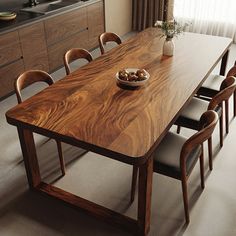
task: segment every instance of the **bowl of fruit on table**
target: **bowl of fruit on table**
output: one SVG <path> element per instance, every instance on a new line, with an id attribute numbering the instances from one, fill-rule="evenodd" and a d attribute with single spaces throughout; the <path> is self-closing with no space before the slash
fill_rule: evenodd
<path id="1" fill-rule="evenodd" d="M 144 86 L 143 85 L 149 80 L 150 76 L 150 75 L 146 70 L 142 69 L 131 68 L 127 68 L 127 69 L 120 70 L 120 71 L 116 73 L 116 79 L 118 83 L 124 85 L 132 87 Z"/>

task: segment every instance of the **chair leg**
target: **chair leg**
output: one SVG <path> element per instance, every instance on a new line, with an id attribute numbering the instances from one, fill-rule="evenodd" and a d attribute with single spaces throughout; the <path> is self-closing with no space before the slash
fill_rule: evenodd
<path id="1" fill-rule="evenodd" d="M 236 91 L 234 91 L 233 98 L 234 114 L 234 117 L 236 117 Z"/>
<path id="2" fill-rule="evenodd" d="M 225 118 L 226 132 L 228 135 L 229 131 L 229 102 L 227 99 L 225 102 Z"/>
<path id="3" fill-rule="evenodd" d="M 131 187 L 131 197 L 130 202 L 132 203 L 134 200 L 136 185 L 137 182 L 138 168 L 137 166 L 133 166 L 132 180 Z"/>
<path id="4" fill-rule="evenodd" d="M 208 146 L 209 160 L 209 167 L 211 171 L 213 168 L 212 153 L 212 138 L 211 136 L 208 140 Z"/>
<path id="5" fill-rule="evenodd" d="M 204 154 L 202 150 L 202 153 L 199 158 L 200 160 L 200 169 L 201 183 L 201 188 L 204 189 L 205 188 L 204 173 Z"/>
<path id="6" fill-rule="evenodd" d="M 223 112 L 222 115 L 220 117 L 219 121 L 220 135 L 220 147 L 223 147 Z"/>
<path id="7" fill-rule="evenodd" d="M 60 162 L 61 171 L 63 176 L 65 175 L 65 165 L 63 156 L 62 151 L 62 149 L 61 142 L 56 140 L 58 151 L 59 158 Z"/>
<path id="8" fill-rule="evenodd" d="M 177 134 L 180 134 L 181 126 L 178 125 L 177 128 Z"/>
<path id="9" fill-rule="evenodd" d="M 184 205 L 185 215 L 186 223 L 187 225 L 190 221 L 189 216 L 189 208 L 188 201 L 187 186 L 187 179 L 185 175 L 181 180 L 182 185 L 183 199 Z"/>

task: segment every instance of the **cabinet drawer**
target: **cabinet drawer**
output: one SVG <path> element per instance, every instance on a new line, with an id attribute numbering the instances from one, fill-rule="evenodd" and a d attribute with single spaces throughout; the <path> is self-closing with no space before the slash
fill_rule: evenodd
<path id="1" fill-rule="evenodd" d="M 102 1 L 88 6 L 88 20 L 89 38 L 89 46 L 91 49 L 97 47 L 98 45 L 98 36 L 102 33 L 104 32 L 104 6 Z"/>
<path id="2" fill-rule="evenodd" d="M 34 69 L 40 69 L 45 71 L 49 71 L 46 43 L 43 23 L 41 22 L 42 23 L 37 23 L 32 25 L 28 27 L 23 28 L 19 30 L 20 41 L 21 43 L 23 55 L 24 60 L 25 70 Z"/>
<path id="3" fill-rule="evenodd" d="M 9 94 L 14 91 L 14 82 L 17 77 L 18 76 L 24 71 L 24 67 L 23 60 L 21 59 L 17 61 L 1 68 L 0 69 L 0 97 L 3 97 Z"/>
<path id="4" fill-rule="evenodd" d="M 88 30 L 85 30 L 85 31 L 78 33 L 65 40 L 59 42 L 49 47 L 48 48 L 49 65 L 50 71 L 53 71 L 63 65 L 63 57 L 66 51 L 72 48 L 78 47 L 88 49 Z"/>
<path id="5" fill-rule="evenodd" d="M 10 63 L 22 57 L 22 54 L 19 39 L 18 33 L 17 31 L 13 31 L 13 32 L 5 34 L 0 36 L 0 66 Z"/>
<path id="6" fill-rule="evenodd" d="M 85 29 L 87 29 L 88 26 L 87 21 L 87 9 L 88 8 L 84 7 L 83 8 L 58 16 L 57 16 L 45 21 L 45 28 L 47 44 L 49 46 L 55 43 L 59 42 L 63 39 L 65 39 L 72 35 Z"/>

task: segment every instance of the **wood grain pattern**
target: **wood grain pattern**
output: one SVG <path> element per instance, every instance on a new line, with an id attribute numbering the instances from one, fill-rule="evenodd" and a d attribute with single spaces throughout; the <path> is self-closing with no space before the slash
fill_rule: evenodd
<path id="1" fill-rule="evenodd" d="M 84 48 L 87 49 L 88 47 L 88 30 L 85 30 L 85 31 L 77 33 L 74 35 L 65 40 L 63 40 L 59 42 L 48 47 L 48 51 L 49 63 L 50 71 L 53 71 L 63 65 L 63 57 L 66 52 L 70 49 L 76 47 Z"/>
<path id="2" fill-rule="evenodd" d="M 23 61 L 24 60 L 20 59 L 15 62 L 5 66 L 0 69 L 0 97 L 2 97 L 6 96 L 10 94 L 14 91 L 14 82 L 18 75 L 22 73 L 24 70 L 24 66 Z"/>
<path id="3" fill-rule="evenodd" d="M 44 70 L 45 71 L 49 71 L 48 60 L 46 43 L 44 30 L 44 26 L 42 22 L 40 22 L 24 28 L 20 29 L 19 32 L 20 39 L 23 55 L 24 60 L 25 70 L 36 69 Z"/>
<path id="4" fill-rule="evenodd" d="M 98 36 L 104 32 L 105 30 L 104 23 L 105 25 L 104 16 L 104 5 L 103 1 L 87 6 L 88 16 L 88 20 L 89 38 L 89 47 L 90 49 L 94 48 L 98 46 Z"/>
<path id="5" fill-rule="evenodd" d="M 71 144 L 79 146 L 128 163 L 143 163 L 156 147 L 175 120 L 181 110 L 188 102 L 221 59 L 231 44 L 232 39 L 187 33 L 175 39 L 176 47 L 174 57 L 162 57 L 162 51 L 163 39 L 160 39 L 157 29 L 151 28 L 142 32 L 135 37 L 111 50 L 104 55 L 66 77 L 20 105 L 7 112 L 7 121 L 12 124 L 25 127 Z M 117 86 L 114 78 L 117 71 L 126 67 L 135 68 L 144 68 L 150 73 L 151 77 L 148 83 L 145 87 L 135 90 L 124 90 Z"/>
<path id="6" fill-rule="evenodd" d="M 69 13 L 66 13 L 59 16 L 56 16 L 45 21 L 45 26 L 46 38 L 48 46 L 61 41 L 62 40 L 67 38 L 72 35 L 73 35 L 77 32 L 79 32 L 88 28 L 87 17 L 87 9 L 88 8 L 85 7 L 78 9 Z"/>
<path id="7" fill-rule="evenodd" d="M 23 155 L 24 162 L 28 180 L 29 186 L 31 188 L 33 188 L 39 185 L 41 181 L 40 171 L 39 170 L 39 166 L 37 158 L 36 150 L 34 141 L 33 134 L 30 130 L 26 130 L 19 128 L 18 129 L 18 133 L 20 141 L 22 151 Z"/>
<path id="8" fill-rule="evenodd" d="M 231 39 L 203 35 L 187 34 L 181 36 L 176 42 L 176 49 L 174 57 L 162 57 L 162 42 L 156 29 L 148 29 L 135 37 L 111 50 L 103 56 L 93 61 L 46 89 L 7 112 L 6 116 L 9 123 L 17 126 L 19 131 L 23 131 L 24 135 L 20 136 L 21 142 L 26 143 L 28 137 L 26 132 L 36 132 L 107 156 L 127 163 L 136 164 L 140 169 L 139 184 L 138 218 L 136 222 L 129 218 L 114 214 L 109 210 L 57 189 L 50 185 L 42 186 L 38 172 L 34 175 L 34 169 L 38 170 L 35 159 L 35 148 L 32 141 L 27 145 L 22 147 L 24 157 L 29 164 L 30 176 L 28 173 L 29 183 L 35 182 L 38 186 L 32 185 L 34 189 L 78 207 L 105 220 L 117 222 L 136 229 L 136 235 L 147 236 L 150 226 L 151 188 L 153 167 L 152 153 L 178 115 L 181 110 L 188 102 L 230 46 Z M 150 72 L 151 78 L 145 87 L 134 90 L 124 90 L 117 86 L 114 78 L 117 71 L 126 67 L 143 68 Z M 190 46 L 186 47 L 190 41 Z"/>
<path id="9" fill-rule="evenodd" d="M 150 229 L 151 207 L 151 200 L 152 188 L 153 168 L 153 156 L 147 160 L 145 164 L 141 165 L 139 168 L 139 195 L 138 202 L 139 200 L 138 209 L 138 234 L 136 235 L 148 235 L 148 233 Z"/>
<path id="10" fill-rule="evenodd" d="M 21 48 L 20 47 L 19 36 L 17 31 L 13 31 L 13 32 L 1 35 L 0 38 L 0 66 L 2 66 L 9 63 L 21 58 L 22 56 Z"/>

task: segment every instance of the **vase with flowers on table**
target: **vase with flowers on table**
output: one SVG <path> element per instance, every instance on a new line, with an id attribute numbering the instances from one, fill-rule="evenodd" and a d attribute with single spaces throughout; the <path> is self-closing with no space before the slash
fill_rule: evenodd
<path id="1" fill-rule="evenodd" d="M 174 52 L 175 45 L 174 44 L 173 38 L 180 34 L 184 32 L 186 28 L 186 27 L 190 24 L 186 23 L 183 25 L 179 24 L 176 20 L 173 20 L 169 21 L 156 21 L 155 26 L 156 27 L 160 29 L 161 29 L 161 37 L 165 37 L 165 40 L 163 46 L 163 55 L 169 56 L 173 56 Z"/>

